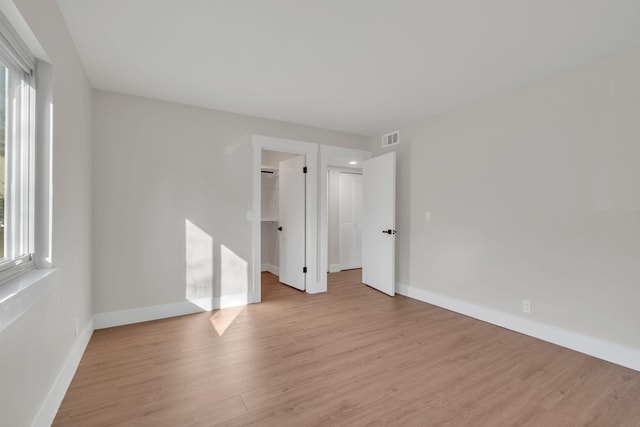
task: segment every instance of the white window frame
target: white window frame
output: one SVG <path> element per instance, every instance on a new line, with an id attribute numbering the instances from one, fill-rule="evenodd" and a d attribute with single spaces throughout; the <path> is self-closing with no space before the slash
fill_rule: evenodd
<path id="1" fill-rule="evenodd" d="M 5 112 L 7 125 L 5 131 L 5 204 L 4 209 L 5 221 L 5 257 L 0 260 L 0 287 L 12 279 L 34 268 L 35 187 L 35 67 L 36 61 L 4 16 L 0 13 L 0 61 L 7 69 L 7 80 L 10 73 L 16 76 L 19 82 L 17 99 L 11 99 L 9 93 L 5 93 Z"/>

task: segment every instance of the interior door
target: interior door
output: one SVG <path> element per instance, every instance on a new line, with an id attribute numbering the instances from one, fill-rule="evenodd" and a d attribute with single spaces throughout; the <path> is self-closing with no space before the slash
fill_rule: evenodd
<path id="1" fill-rule="evenodd" d="M 305 240 L 306 220 L 305 204 L 306 200 L 305 177 L 303 170 L 305 166 L 305 156 L 298 156 L 279 162 L 279 262 L 279 281 L 300 290 L 305 290 L 305 274 L 302 270 L 305 266 L 305 255 L 306 244 Z"/>
<path id="2" fill-rule="evenodd" d="M 362 279 L 364 283 L 391 296 L 395 295 L 395 233 L 396 167 L 395 151 L 363 162 L 363 239 L 362 252 L 363 256 Z"/>
<path id="3" fill-rule="evenodd" d="M 340 172 L 339 177 L 339 224 L 340 228 L 339 232 L 340 244 L 340 269 L 343 270 L 362 268 L 362 176 L 359 174 Z"/>

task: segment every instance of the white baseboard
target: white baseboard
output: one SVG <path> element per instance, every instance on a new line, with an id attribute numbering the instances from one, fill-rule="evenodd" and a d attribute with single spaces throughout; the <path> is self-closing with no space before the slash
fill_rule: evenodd
<path id="1" fill-rule="evenodd" d="M 402 284 L 396 284 L 396 292 L 402 295 L 493 324 L 580 352 L 598 358 L 639 371 L 640 371 L 640 349 L 626 346 L 568 330 L 500 311 L 445 296 Z"/>
<path id="2" fill-rule="evenodd" d="M 143 307 L 133 309 L 102 313 L 95 315 L 94 320 L 95 329 L 100 329 L 131 324 L 197 313 L 207 311 L 247 304 L 252 302 L 249 294 L 245 293 L 212 298 L 206 298 L 169 304 Z"/>
<path id="3" fill-rule="evenodd" d="M 341 265 L 339 264 L 330 264 L 329 267 L 329 273 L 341 272 Z"/>
<path id="4" fill-rule="evenodd" d="M 225 296 L 214 298 L 214 309 L 226 308 L 249 304 L 251 301 L 251 295 L 246 293 L 242 294 L 228 295 Z"/>
<path id="5" fill-rule="evenodd" d="M 94 320 L 95 329 L 99 329 L 124 325 L 179 316 L 205 311 L 200 304 L 195 304 L 189 301 L 184 301 L 176 303 L 144 307 L 132 309 L 96 314 Z"/>
<path id="6" fill-rule="evenodd" d="M 305 285 L 305 289 L 306 293 L 311 294 L 321 293 L 322 292 L 326 292 L 326 289 L 325 285 L 322 281 L 318 281 L 316 282 L 309 279 L 311 278 L 307 278 Z"/>
<path id="7" fill-rule="evenodd" d="M 32 424 L 32 427 L 48 427 L 52 424 L 64 397 L 76 371 L 94 330 L 94 324 L 92 318 L 79 335 L 74 343 L 68 356 L 51 389 L 45 399 Z"/>
<path id="8" fill-rule="evenodd" d="M 279 276 L 279 267 L 271 264 L 269 264 L 268 268 L 267 272 L 268 271 L 273 274 L 277 276 Z"/>
<path id="9" fill-rule="evenodd" d="M 261 301 L 261 297 L 260 293 L 254 293 L 252 292 L 247 295 L 247 296 L 249 303 L 249 304 L 260 303 Z"/>
<path id="10" fill-rule="evenodd" d="M 261 272 L 269 272 L 275 275 L 279 275 L 279 267 L 272 264 L 271 264 L 266 263 L 261 265 Z"/>

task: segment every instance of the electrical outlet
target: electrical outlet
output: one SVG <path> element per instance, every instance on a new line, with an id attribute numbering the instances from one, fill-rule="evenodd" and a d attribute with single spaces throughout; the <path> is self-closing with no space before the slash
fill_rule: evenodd
<path id="1" fill-rule="evenodd" d="M 75 329 L 75 336 L 77 337 L 79 334 L 79 318 L 76 318 L 74 323 Z"/>
<path id="2" fill-rule="evenodd" d="M 425 216 L 426 222 L 430 222 L 431 220 L 431 213 L 430 211 L 426 211 Z"/>
<path id="3" fill-rule="evenodd" d="M 522 311 L 527 314 L 530 314 L 531 312 L 531 301 L 529 300 L 524 300 L 523 298 L 522 303 Z"/>

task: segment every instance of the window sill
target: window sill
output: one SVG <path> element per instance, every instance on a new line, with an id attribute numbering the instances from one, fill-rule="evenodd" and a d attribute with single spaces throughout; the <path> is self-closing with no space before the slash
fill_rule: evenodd
<path id="1" fill-rule="evenodd" d="M 22 275 L 11 280 L 0 287 L 0 332 L 9 326 L 32 307 L 54 287 L 57 280 L 57 269 L 34 269 Z"/>

